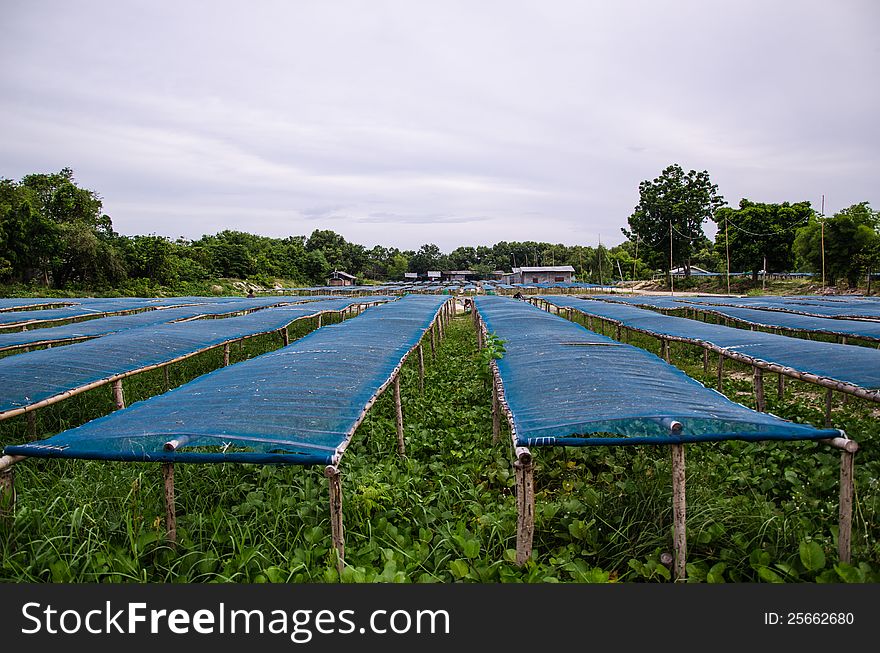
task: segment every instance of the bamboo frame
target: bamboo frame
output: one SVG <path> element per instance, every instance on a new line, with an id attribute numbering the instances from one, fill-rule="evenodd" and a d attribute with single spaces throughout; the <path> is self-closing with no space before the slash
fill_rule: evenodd
<path id="1" fill-rule="evenodd" d="M 166 514 L 165 520 L 166 530 L 166 538 L 172 547 L 176 546 L 177 540 L 176 515 L 175 502 L 174 473 L 174 463 L 161 463 L 161 468 L 163 479 L 165 508 Z"/>
<path id="2" fill-rule="evenodd" d="M 675 581 L 684 581 L 686 574 L 686 556 L 687 552 L 686 531 L 686 485 L 685 462 L 685 449 L 683 444 L 671 444 L 673 499 L 673 522 L 674 576 Z"/>

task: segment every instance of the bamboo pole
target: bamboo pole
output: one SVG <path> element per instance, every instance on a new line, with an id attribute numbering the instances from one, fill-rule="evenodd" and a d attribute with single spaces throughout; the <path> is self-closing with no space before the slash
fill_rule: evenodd
<path id="1" fill-rule="evenodd" d="M 754 366 L 753 369 L 754 389 L 756 401 L 756 410 L 760 412 L 766 412 L 766 408 L 763 378 L 763 372 L 760 367 Z"/>
<path id="2" fill-rule="evenodd" d="M 37 438 L 36 411 L 31 410 L 26 413 L 27 425 L 27 431 L 29 438 L 33 440 Z"/>
<path id="3" fill-rule="evenodd" d="M 703 370 L 704 374 L 708 374 L 709 370 L 709 350 L 704 348 L 703 351 Z"/>
<path id="4" fill-rule="evenodd" d="M 425 371 L 424 358 L 423 347 L 420 341 L 417 347 L 418 353 L 419 375 L 419 386 L 420 394 L 424 392 L 424 385 Z"/>
<path id="5" fill-rule="evenodd" d="M 832 424 L 832 414 L 833 392 L 831 388 L 826 389 L 825 404 L 825 427 L 830 427 Z"/>
<path id="6" fill-rule="evenodd" d="M 431 353 L 432 357 L 432 361 L 436 359 L 436 350 L 435 335 L 434 331 L 433 326 L 429 328 L 430 334 Z"/>
<path id="7" fill-rule="evenodd" d="M 852 518 L 853 500 L 853 494 L 854 452 L 844 450 L 841 454 L 840 477 L 839 519 L 838 540 L 838 554 L 841 562 L 850 563 L 851 557 Z"/>
<path id="8" fill-rule="evenodd" d="M 4 520 L 10 518 L 14 514 L 16 494 L 15 496 L 14 471 L 14 467 L 10 466 L 0 471 L 0 519 Z"/>
<path id="9" fill-rule="evenodd" d="M 497 392 L 498 388 L 493 374 L 492 385 L 492 409 L 493 435 L 492 440 L 493 444 L 497 444 L 500 438 L 500 410 Z"/>
<path id="10" fill-rule="evenodd" d="M 785 391 L 785 375 L 780 372 L 777 376 L 778 376 L 777 381 L 777 393 L 779 401 L 783 400 Z"/>
<path id="11" fill-rule="evenodd" d="M 163 366 L 163 372 L 165 389 L 166 393 L 171 388 L 170 379 L 170 365 Z"/>
<path id="12" fill-rule="evenodd" d="M 673 533 L 674 563 L 674 580 L 679 581 L 685 580 L 686 570 L 686 528 L 685 453 L 683 444 L 671 444 L 672 454 L 673 511 L 674 526 Z"/>
<path id="13" fill-rule="evenodd" d="M 405 456 L 405 449 L 403 415 L 401 398 L 400 379 L 399 373 L 395 376 L 394 383 L 394 395 L 396 422 L 396 429 L 398 444 L 398 452 L 400 456 Z"/>
<path id="14" fill-rule="evenodd" d="M 282 327 L 279 331 L 281 336 L 282 346 L 288 346 L 290 341 L 289 340 L 289 332 L 287 327 Z"/>
<path id="15" fill-rule="evenodd" d="M 329 490 L 330 516 L 331 530 L 333 545 L 337 553 L 337 559 L 336 563 L 337 571 L 341 576 L 344 568 L 344 560 L 345 550 L 342 505 L 342 495 L 340 473 L 337 466 L 329 465 L 325 469 L 325 475 L 328 479 Z"/>
<path id="16" fill-rule="evenodd" d="M 223 367 L 230 365 L 230 344 L 225 342 L 223 352 Z"/>
<path id="17" fill-rule="evenodd" d="M 126 408 L 125 407 L 124 393 L 122 383 L 122 379 L 117 379 L 112 382 L 112 391 L 114 403 L 117 410 Z"/>
<path id="18" fill-rule="evenodd" d="M 317 317 L 317 328 L 321 328 L 322 327 L 322 323 L 323 313 L 319 313 Z"/>
<path id="19" fill-rule="evenodd" d="M 724 356 L 722 353 L 719 353 L 717 369 L 717 388 L 718 392 L 723 392 L 723 378 Z"/>
<path id="20" fill-rule="evenodd" d="M 161 463 L 164 486 L 164 495 L 166 514 L 166 537 L 172 547 L 176 546 L 177 539 L 176 522 L 175 497 L 174 480 L 174 463 Z"/>
<path id="21" fill-rule="evenodd" d="M 534 531 L 534 515 L 535 505 L 533 472 L 534 464 L 529 449 L 522 448 L 519 452 L 517 459 L 514 463 L 516 480 L 517 520 L 516 565 L 523 566 L 531 556 L 532 552 Z"/>
<path id="22" fill-rule="evenodd" d="M 615 327 L 615 340 L 620 341 L 621 339 L 621 324 L 617 323 Z"/>
<path id="23" fill-rule="evenodd" d="M 669 343 L 667 339 L 663 338 L 660 339 L 661 345 L 661 357 L 668 363 L 670 363 L 670 358 Z"/>

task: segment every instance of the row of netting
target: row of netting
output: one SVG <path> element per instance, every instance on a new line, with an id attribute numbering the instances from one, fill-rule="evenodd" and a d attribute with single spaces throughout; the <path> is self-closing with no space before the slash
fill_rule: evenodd
<path id="1" fill-rule="evenodd" d="M 489 296 L 475 298 L 476 307 L 488 333 L 502 341 L 505 352 L 496 362 L 503 388 L 503 395 L 516 444 L 527 447 L 562 444 L 575 446 L 680 443 L 700 441 L 825 439 L 840 436 L 840 431 L 793 423 L 737 404 L 648 352 L 588 330 L 579 325 L 518 300 Z"/>
<path id="2" fill-rule="evenodd" d="M 796 297 L 780 296 L 744 297 L 739 298 L 704 296 L 686 298 L 690 302 L 701 304 L 755 308 L 773 311 L 789 312 L 820 317 L 843 318 L 880 319 L 880 301 L 872 297 L 852 297 L 831 299 L 820 296 L 800 296 Z"/>
<path id="3" fill-rule="evenodd" d="M 291 464 L 335 464 L 370 404 L 399 369 L 403 361 L 435 321 L 446 297 L 412 295 L 373 307 L 353 319 L 322 327 L 278 350 L 211 372 L 175 389 L 41 441 L 5 447 L 5 455 L 133 461 L 188 462 L 245 462 Z"/>
<path id="4" fill-rule="evenodd" d="M 843 344 L 802 339 L 771 333 L 747 330 L 666 315 L 629 305 L 576 298 L 564 298 L 556 296 L 541 296 L 538 300 L 558 310 L 573 309 L 591 318 L 611 321 L 624 327 L 662 339 L 682 341 L 710 349 L 730 358 L 789 376 L 874 400 L 880 400 L 880 350 Z"/>
<path id="5" fill-rule="evenodd" d="M 292 303 L 307 303 L 320 298 L 304 298 L 296 297 L 289 301 L 258 299 L 243 299 L 239 301 L 207 303 L 196 303 L 175 307 L 157 309 L 98 318 L 29 330 L 6 332 L 0 332 L 0 351 L 47 345 L 98 337 L 138 327 L 156 325 L 191 319 L 224 317 Z"/>
<path id="6" fill-rule="evenodd" d="M 304 298 L 297 296 L 267 296 L 265 297 L 230 297 L 226 298 L 182 297 L 152 299 L 138 298 L 102 298 L 55 308 L 8 311 L 0 313 L 0 330 L 43 328 L 59 322 L 87 321 L 113 315 L 130 315 L 142 312 L 181 307 L 196 307 L 211 304 L 227 304 L 232 312 L 237 305 L 238 310 L 251 310 L 271 306 L 302 302 Z M 320 299 L 329 297 L 314 296 L 310 299 Z"/>
<path id="7" fill-rule="evenodd" d="M 135 327 L 93 339 L 73 343 L 66 346 L 35 350 L 0 359 L 0 376 L 4 381 L 0 391 L 0 420 L 67 397 L 71 395 L 145 370 L 172 363 L 224 344 L 284 329 L 295 320 L 346 310 L 350 307 L 392 299 L 387 297 L 345 298 L 276 306 L 238 316 L 221 319 L 201 319 Z"/>
<path id="8" fill-rule="evenodd" d="M 695 302 L 688 298 L 679 298 L 663 296 L 639 296 L 599 295 L 594 299 L 610 302 L 622 303 L 665 311 L 679 311 L 697 317 L 696 313 L 711 315 L 750 326 L 808 334 L 819 334 L 876 341 L 880 340 L 880 321 L 860 320 L 841 318 L 821 317 L 799 313 L 768 310 L 764 308 L 750 308 Z"/>

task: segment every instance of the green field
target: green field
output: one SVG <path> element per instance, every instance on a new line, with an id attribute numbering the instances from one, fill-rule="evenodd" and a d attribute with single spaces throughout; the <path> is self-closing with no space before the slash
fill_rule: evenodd
<path id="1" fill-rule="evenodd" d="M 533 559 L 521 568 L 514 564 L 516 513 L 510 447 L 506 432 L 494 445 L 485 355 L 477 351 L 472 321 L 458 316 L 450 326 L 433 362 L 428 355 L 425 391 L 420 395 L 415 362 L 407 362 L 402 379 L 407 456 L 397 456 L 392 393 L 385 394 L 371 410 L 341 462 L 346 550 L 343 582 L 667 582 L 672 576 L 660 557 L 672 547 L 672 509 L 669 449 L 656 446 L 535 449 L 536 515 Z M 339 582 L 329 524 L 327 482 L 321 469 L 242 464 L 176 465 L 178 547 L 165 543 L 162 480 L 158 464 L 30 459 L 16 466 L 16 510 L 0 524 L 0 581 L 13 582 Z M 839 453 L 814 442 L 700 444 L 687 446 L 688 582 L 876 582 L 880 580 L 878 406 L 861 400 L 839 401 L 834 406 L 834 423 L 862 445 L 856 459 L 852 564 L 838 564 L 836 548 Z M 110 390 L 105 386 L 38 413 L 39 434 L 42 438 L 110 411 Z M 768 392 L 768 411 L 788 419 L 822 425 L 825 393 L 803 383 L 790 382 L 783 400 Z M 747 406 L 754 406 L 749 371 L 728 360 L 724 394 Z M 172 367 L 172 386 L 220 365 L 219 352 L 210 352 Z M 125 387 L 131 402 L 165 391 L 162 371 L 139 375 Z M 672 362 L 712 387 L 714 370 L 704 379 L 700 353 L 675 344 Z M 0 423 L 0 443 L 21 442 L 28 436 L 24 416 Z M 233 362 L 278 347 L 277 337 L 247 341 L 240 352 L 233 348 Z M 657 352 L 656 340 L 636 336 L 631 342 Z"/>

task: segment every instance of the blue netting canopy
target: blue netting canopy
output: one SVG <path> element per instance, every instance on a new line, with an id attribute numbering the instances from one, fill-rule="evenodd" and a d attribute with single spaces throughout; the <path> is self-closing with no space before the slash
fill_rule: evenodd
<path id="1" fill-rule="evenodd" d="M 195 462 L 246 462 L 299 464 L 335 464 L 338 451 L 351 436 L 371 399 L 389 382 L 404 358 L 420 341 L 447 298 L 436 296 L 411 295 L 370 309 L 359 316 L 337 324 L 325 326 L 283 348 L 212 372 L 170 391 L 42 441 L 6 447 L 3 453 L 13 455 L 133 461 Z M 172 439 L 178 442 L 176 450 L 165 447 Z"/>
<path id="2" fill-rule="evenodd" d="M 660 314 L 654 311 L 617 303 L 545 295 L 542 299 L 559 307 L 571 307 L 586 314 L 616 321 L 629 328 L 638 329 L 659 337 L 666 336 L 690 341 L 696 344 L 707 343 L 722 349 L 747 356 L 754 360 L 789 368 L 801 373 L 807 373 L 869 390 L 880 390 L 880 349 L 809 340 L 762 332 L 746 330 Z"/>
<path id="3" fill-rule="evenodd" d="M 0 378 L 5 380 L 0 390 L 0 419 L 7 412 L 36 404 L 102 381 L 173 361 L 228 342 L 281 329 L 295 320 L 324 311 L 339 311 L 354 303 L 381 301 L 388 298 L 370 297 L 362 299 L 344 298 L 268 308 L 241 316 L 221 319 L 203 319 L 138 327 L 57 348 L 37 350 L 0 359 Z"/>
<path id="4" fill-rule="evenodd" d="M 644 350 L 615 341 L 521 301 L 496 296 L 475 298 L 475 303 L 488 332 L 502 339 L 506 352 L 496 361 L 518 446 L 652 444 L 729 440 L 786 440 L 836 438 L 842 433 L 835 429 L 821 429 L 780 419 L 770 414 L 757 412 L 730 400 Z"/>
<path id="5" fill-rule="evenodd" d="M 804 314 L 769 310 L 758 308 L 749 308 L 692 302 L 687 298 L 678 298 L 655 296 L 596 296 L 595 299 L 663 309 L 681 310 L 689 308 L 712 313 L 757 326 L 787 329 L 808 332 L 848 336 L 869 339 L 880 339 L 880 321 L 858 320 L 841 318 L 837 319 Z"/>

